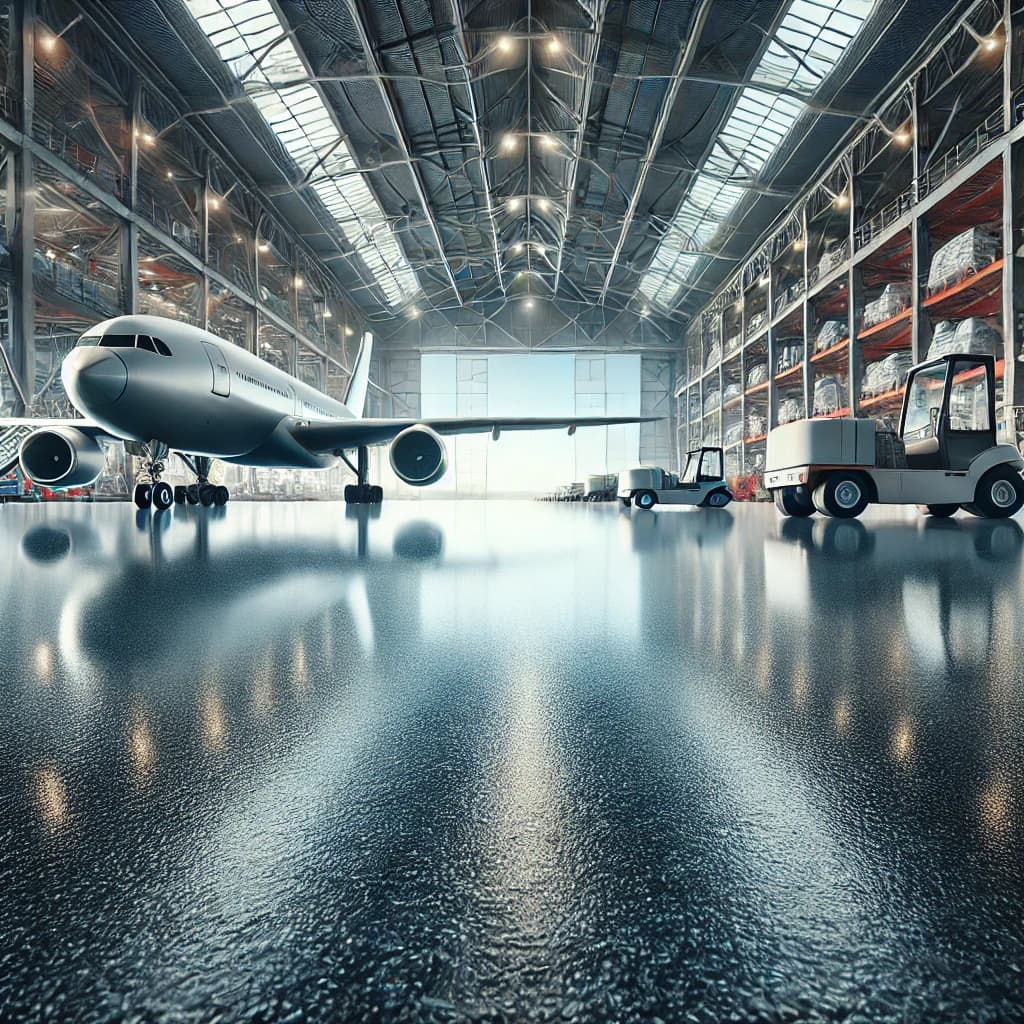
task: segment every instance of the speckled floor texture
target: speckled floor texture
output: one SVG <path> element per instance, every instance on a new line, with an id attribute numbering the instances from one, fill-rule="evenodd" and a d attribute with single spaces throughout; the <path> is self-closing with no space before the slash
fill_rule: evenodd
<path id="1" fill-rule="evenodd" d="M 860 522 L 780 520 L 771 506 L 643 512 L 611 506 L 419 501 L 354 512 L 336 504 L 241 504 L 152 515 L 121 504 L 0 507 L 0 1018 L 4 1021 L 785 1021 L 1004 1022 L 1024 1019 L 1024 534 L 1016 522 L 926 522 L 914 512 L 873 512 Z"/>

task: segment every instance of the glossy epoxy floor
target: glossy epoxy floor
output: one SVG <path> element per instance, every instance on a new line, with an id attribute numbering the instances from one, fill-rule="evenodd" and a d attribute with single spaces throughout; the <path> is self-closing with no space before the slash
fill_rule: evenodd
<path id="1" fill-rule="evenodd" d="M 779 521 L 769 506 L 645 513 L 611 507 L 426 502 L 386 504 L 378 518 L 352 517 L 336 504 L 242 505 L 153 517 L 123 506 L 0 507 L 0 701 L 0 1018 L 82 1020 L 717 1020 L 1008 1021 L 1024 1019 L 1024 535 L 1017 524 L 871 514 L 861 523 Z"/>

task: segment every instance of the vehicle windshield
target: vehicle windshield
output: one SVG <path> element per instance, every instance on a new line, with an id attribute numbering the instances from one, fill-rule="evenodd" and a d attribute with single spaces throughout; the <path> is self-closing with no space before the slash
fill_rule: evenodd
<path id="1" fill-rule="evenodd" d="M 686 465 L 679 478 L 681 483 L 696 483 L 700 460 L 700 452 L 688 452 Z"/>
<path id="2" fill-rule="evenodd" d="M 906 413 L 903 428 L 903 441 L 917 441 L 934 437 L 936 432 L 947 372 L 947 364 L 943 362 L 934 366 L 923 369 L 914 374 L 906 398 Z"/>

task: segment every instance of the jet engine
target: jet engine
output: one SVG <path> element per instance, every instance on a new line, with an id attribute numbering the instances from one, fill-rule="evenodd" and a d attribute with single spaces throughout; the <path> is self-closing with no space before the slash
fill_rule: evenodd
<path id="1" fill-rule="evenodd" d="M 447 470 L 447 454 L 442 438 L 433 430 L 421 423 L 406 428 L 393 439 L 389 450 L 390 463 L 395 473 L 402 481 L 413 486 L 425 486 L 437 482 Z"/>
<path id="2" fill-rule="evenodd" d="M 102 448 L 94 438 L 76 428 L 60 426 L 43 428 L 32 432 L 21 444 L 19 458 L 22 471 L 32 481 L 53 489 L 65 489 L 83 486 L 93 483 L 103 470 L 105 458 Z"/>

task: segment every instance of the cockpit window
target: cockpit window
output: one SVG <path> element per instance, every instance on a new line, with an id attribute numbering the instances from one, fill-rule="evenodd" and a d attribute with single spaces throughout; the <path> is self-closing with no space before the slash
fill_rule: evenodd
<path id="1" fill-rule="evenodd" d="M 166 344 L 159 339 L 154 337 L 151 340 L 156 349 L 157 352 L 163 356 L 171 357 L 171 353 Z"/>
<path id="2" fill-rule="evenodd" d="M 77 345 L 84 347 L 98 345 L 101 339 L 101 336 L 97 334 L 84 334 L 79 339 Z"/>
<path id="3" fill-rule="evenodd" d="M 131 348 L 135 348 L 135 335 L 117 334 L 106 334 L 100 339 L 99 344 L 102 347 L 110 347 Z"/>
<path id="4" fill-rule="evenodd" d="M 144 349 L 152 352 L 156 351 L 153 343 L 153 339 L 148 336 L 143 335 L 139 335 L 137 339 L 137 348 Z"/>

